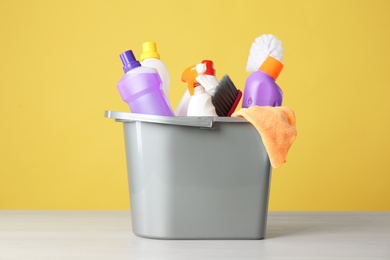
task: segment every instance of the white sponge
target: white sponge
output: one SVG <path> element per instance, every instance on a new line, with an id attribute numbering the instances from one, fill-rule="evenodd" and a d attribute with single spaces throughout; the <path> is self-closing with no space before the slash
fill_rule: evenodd
<path id="1" fill-rule="evenodd" d="M 250 51 L 246 68 L 247 72 L 256 72 L 269 55 L 281 62 L 283 58 L 283 51 L 282 42 L 275 36 L 271 34 L 263 34 L 255 39 L 255 40 L 252 44 Z"/>

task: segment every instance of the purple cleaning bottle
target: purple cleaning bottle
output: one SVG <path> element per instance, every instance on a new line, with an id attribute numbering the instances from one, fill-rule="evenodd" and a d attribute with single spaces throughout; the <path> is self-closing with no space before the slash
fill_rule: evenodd
<path id="1" fill-rule="evenodd" d="M 279 86 L 275 82 L 281 71 L 283 67 L 283 64 L 274 58 L 270 56 L 268 56 L 264 63 L 260 66 L 259 70 L 253 73 L 247 78 L 244 91 L 242 107 L 247 108 L 251 106 L 273 106 L 273 107 L 282 105 L 283 93 Z"/>
<path id="2" fill-rule="evenodd" d="M 168 116 L 174 116 L 173 111 L 168 103 L 162 88 L 162 81 L 156 69 L 154 68 L 142 67 L 140 63 L 136 60 L 132 51 L 128 50 L 120 54 L 120 57 L 124 66 L 123 67 L 125 74 L 121 79 L 117 85 L 117 87 L 123 100 L 129 105 L 131 112 L 135 113 Z"/>

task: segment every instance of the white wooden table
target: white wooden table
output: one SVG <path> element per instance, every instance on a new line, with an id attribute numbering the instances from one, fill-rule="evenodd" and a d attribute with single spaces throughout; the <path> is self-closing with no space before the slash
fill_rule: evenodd
<path id="1" fill-rule="evenodd" d="M 219 259 L 223 260 L 236 259 L 287 259 L 291 260 L 322 259 L 390 259 L 390 212 L 372 212 L 368 213 L 352 212 L 269 212 L 266 240 L 155 240 L 136 237 L 132 232 L 130 212 L 126 211 L 0 211 L 0 260 L 15 259 L 96 259 L 151 259 L 155 260 L 164 259 L 174 260 L 179 259 Z"/>

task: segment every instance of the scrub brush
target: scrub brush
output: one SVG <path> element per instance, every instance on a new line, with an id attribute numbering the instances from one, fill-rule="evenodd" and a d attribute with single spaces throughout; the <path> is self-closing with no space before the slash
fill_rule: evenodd
<path id="1" fill-rule="evenodd" d="M 255 39 L 251 47 L 246 68 L 247 72 L 253 72 L 257 71 L 267 58 L 269 56 L 273 57 L 280 62 L 282 62 L 283 56 L 283 51 L 282 42 L 275 36 L 271 34 L 263 34 Z"/>
<path id="2" fill-rule="evenodd" d="M 215 92 L 212 98 L 212 102 L 215 108 L 216 112 L 218 116 L 227 117 L 231 116 L 231 115 L 235 110 L 242 96 L 242 92 L 236 88 L 236 87 L 228 75 L 224 75 L 215 89 Z"/>

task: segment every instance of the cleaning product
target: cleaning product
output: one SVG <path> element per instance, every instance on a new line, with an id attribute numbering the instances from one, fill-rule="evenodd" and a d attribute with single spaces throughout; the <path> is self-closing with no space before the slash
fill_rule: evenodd
<path id="1" fill-rule="evenodd" d="M 176 116 L 187 116 L 188 107 L 191 97 L 191 96 L 188 89 L 187 88 L 183 95 L 176 108 L 175 113 Z"/>
<path id="2" fill-rule="evenodd" d="M 156 43 L 154 42 L 144 42 L 142 46 L 142 53 L 140 57 L 140 61 L 141 65 L 145 67 L 149 67 L 157 69 L 158 72 L 163 84 L 163 90 L 165 94 L 167 100 L 169 103 L 169 95 L 170 77 L 167 68 L 164 63 L 160 60 L 160 56 L 158 52 L 157 51 Z"/>
<path id="3" fill-rule="evenodd" d="M 211 100 L 211 96 L 206 92 L 204 87 L 195 80 L 198 75 L 196 70 L 196 66 L 191 66 L 184 71 L 182 75 L 182 81 L 187 82 L 188 86 L 188 90 L 191 97 L 190 97 L 188 105 L 187 116 L 217 116 L 216 112 Z"/>
<path id="4" fill-rule="evenodd" d="M 256 105 L 261 106 L 281 106 L 282 104 L 283 92 L 275 82 L 283 66 L 282 62 L 284 49 L 283 50 L 281 41 L 275 36 L 271 34 L 265 34 L 256 38 L 251 47 L 246 68 L 248 72 L 253 72 L 246 80 L 242 106 L 245 108 Z"/>
<path id="5" fill-rule="evenodd" d="M 195 68 L 197 74 L 192 75 L 196 78 L 196 81 L 204 87 L 206 92 L 210 95 L 214 95 L 215 89 L 219 83 L 215 75 L 215 70 L 213 66 L 213 62 L 210 60 L 203 60 L 201 63 L 196 65 Z M 190 102 L 191 96 L 188 88 L 183 95 L 179 103 L 176 108 L 175 113 L 176 116 L 187 116 L 188 112 L 188 107 Z M 197 94 L 201 93 L 198 90 Z"/>
<path id="6" fill-rule="evenodd" d="M 210 60 L 204 60 L 196 66 L 196 70 L 198 74 L 196 81 L 200 83 L 205 89 L 208 94 L 212 96 L 212 103 L 215 108 L 216 112 L 218 116 L 229 116 L 233 113 L 239 102 L 241 98 L 242 94 L 235 86 L 227 74 L 222 79 L 220 83 L 215 75 L 215 70 L 213 66 L 213 62 Z"/>
<path id="7" fill-rule="evenodd" d="M 196 76 L 196 81 L 201 84 L 209 95 L 213 96 L 215 92 L 215 88 L 217 87 L 219 83 L 217 78 L 216 77 L 216 70 L 215 72 L 213 61 L 209 60 L 203 60 L 201 63 L 196 65 L 196 70 L 198 74 L 197 78 Z"/>
<path id="8" fill-rule="evenodd" d="M 275 81 L 283 67 L 283 64 L 271 56 L 268 56 L 264 63 L 260 66 L 259 70 L 253 73 L 247 78 L 244 91 L 242 107 L 247 108 L 251 106 L 282 106 L 283 93 L 279 86 L 277 85 Z"/>
<path id="9" fill-rule="evenodd" d="M 191 98 L 189 103 L 188 108 L 187 116 L 218 116 L 216 113 L 215 108 L 212 103 L 211 98 L 211 96 L 207 93 L 202 85 L 198 85 L 194 87 L 194 94 Z"/>
<path id="10" fill-rule="evenodd" d="M 136 60 L 132 51 L 128 50 L 120 54 L 120 57 L 124 66 L 123 67 L 125 74 L 121 79 L 117 85 L 117 87 L 123 100 L 129 105 L 130 109 L 133 113 L 147 114 L 167 116 L 175 116 L 170 106 L 162 89 L 162 82 L 160 76 L 155 68 L 144 67 Z"/>
<path id="11" fill-rule="evenodd" d="M 218 116 L 227 117 L 231 116 L 235 110 L 242 96 L 242 92 L 236 88 L 236 87 L 228 75 L 224 75 L 217 87 L 215 88 L 215 92 L 212 98 L 212 102 L 215 108 L 216 112 Z"/>

